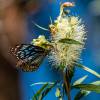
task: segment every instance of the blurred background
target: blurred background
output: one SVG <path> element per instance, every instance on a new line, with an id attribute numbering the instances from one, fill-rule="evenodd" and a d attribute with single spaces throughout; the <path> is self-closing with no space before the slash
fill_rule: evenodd
<path id="1" fill-rule="evenodd" d="M 34 93 L 35 92 L 39 89 L 39 86 L 30 87 L 31 83 L 40 82 L 54 81 L 60 78 L 62 78 L 59 72 L 58 72 L 52 68 L 48 62 L 47 58 L 44 61 L 41 65 L 38 71 L 29 73 L 20 71 L 21 70 L 16 70 L 15 66 L 16 60 L 13 56 L 8 53 L 9 49 L 17 44 L 24 43 L 30 43 L 30 41 L 34 38 L 38 37 L 38 35 L 42 34 L 46 35 L 47 39 L 48 37 L 49 39 L 50 33 L 42 30 L 38 28 L 34 25 L 34 22 L 46 28 L 47 28 L 50 23 L 50 18 L 49 18 L 51 15 L 52 20 L 55 20 L 59 14 L 59 11 L 60 1 L 70 1 L 75 2 L 76 6 L 74 10 L 73 9 L 72 14 L 79 15 L 83 20 L 86 27 L 87 34 L 87 38 L 85 48 L 82 53 L 81 58 L 82 59 L 81 63 L 100 73 L 100 42 L 99 44 L 100 38 L 100 5 L 100 0 L 0 0 L 0 52 L 0 100 L 30 100 Z M 77 68 L 73 80 L 74 81 L 84 75 L 89 75 L 85 82 L 88 83 L 98 80 L 99 79 L 87 72 Z M 86 97 L 85 97 L 81 100 L 99 100 L 100 95 L 93 92 Z M 54 99 L 52 100 L 57 100 L 54 93 L 55 93 L 55 89 L 54 88 L 45 98 L 45 100 L 49 100 Z M 75 95 L 77 91 L 78 90 L 73 90 L 72 93 L 72 100 Z"/>

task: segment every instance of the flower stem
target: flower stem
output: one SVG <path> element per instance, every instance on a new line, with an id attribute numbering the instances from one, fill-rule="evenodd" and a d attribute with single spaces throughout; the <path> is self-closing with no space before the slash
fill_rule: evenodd
<path id="1" fill-rule="evenodd" d="M 68 100 L 71 100 L 70 91 L 70 85 L 68 72 L 64 71 L 66 72 L 63 72 L 63 76 L 65 88 L 66 93 L 68 97 Z"/>

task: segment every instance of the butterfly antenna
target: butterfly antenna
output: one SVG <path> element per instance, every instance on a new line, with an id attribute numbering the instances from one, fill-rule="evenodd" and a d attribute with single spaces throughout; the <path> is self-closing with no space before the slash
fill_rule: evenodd
<path id="1" fill-rule="evenodd" d="M 49 31 L 50 30 L 39 25 L 34 22 L 33 22 L 35 26 L 45 31 Z"/>

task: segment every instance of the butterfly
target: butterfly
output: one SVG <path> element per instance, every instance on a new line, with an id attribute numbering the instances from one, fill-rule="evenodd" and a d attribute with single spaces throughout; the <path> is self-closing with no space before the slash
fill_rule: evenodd
<path id="1" fill-rule="evenodd" d="M 46 55 L 48 54 L 49 50 L 47 50 L 41 47 L 30 44 L 20 44 L 22 45 L 18 45 L 14 48 L 11 48 L 10 52 L 16 57 L 18 61 L 17 62 L 16 67 L 20 68 L 24 71 L 28 71 L 29 72 L 37 70 L 42 62 Z"/>

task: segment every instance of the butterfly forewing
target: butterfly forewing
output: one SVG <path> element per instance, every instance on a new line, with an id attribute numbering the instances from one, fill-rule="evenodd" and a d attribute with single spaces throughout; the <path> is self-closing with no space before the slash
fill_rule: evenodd
<path id="1" fill-rule="evenodd" d="M 31 44 L 20 44 L 22 45 L 17 45 L 16 47 L 11 49 L 12 54 L 17 57 L 18 61 L 16 66 L 19 67 L 24 71 L 33 71 L 37 69 L 38 69 L 38 68 L 46 55 L 48 54 L 48 50 L 45 49 L 37 46 L 35 46 Z"/>

